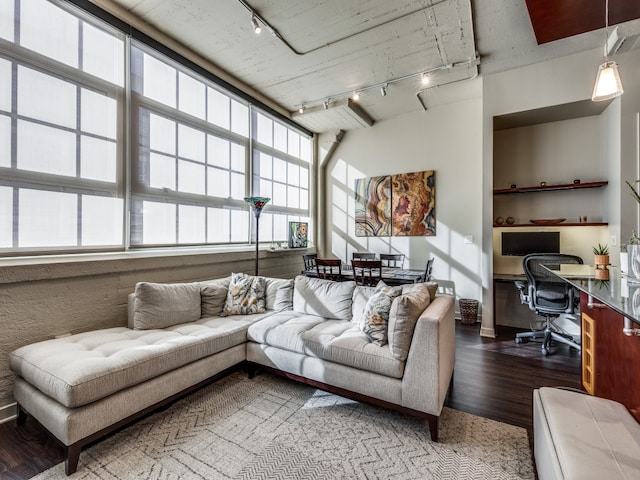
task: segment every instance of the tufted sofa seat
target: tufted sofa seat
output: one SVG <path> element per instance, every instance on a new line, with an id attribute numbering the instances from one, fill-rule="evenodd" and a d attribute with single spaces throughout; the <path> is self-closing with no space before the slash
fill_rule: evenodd
<path id="1" fill-rule="evenodd" d="M 154 284 L 140 282 L 129 297 L 128 326 L 86 332 L 23 346 L 10 354 L 10 366 L 15 375 L 14 396 L 18 404 L 18 423 L 24 422 L 29 413 L 66 447 L 66 474 L 74 473 L 83 447 L 122 426 L 242 366 L 247 366 L 251 377 L 260 369 L 267 369 L 339 394 L 401 411 L 427 420 L 432 439 L 437 440 L 437 423 L 452 376 L 455 352 L 454 301 L 451 295 L 436 295 L 434 284 L 420 284 L 393 289 L 395 298 L 388 306 L 388 343 L 376 343 L 363 329 L 364 312 L 387 288 L 357 287 L 354 282 L 332 282 L 299 276 L 294 280 L 247 276 L 242 274 L 222 279 L 181 284 Z M 243 298 L 237 278 L 251 281 L 251 292 L 260 294 Z"/>
<path id="2" fill-rule="evenodd" d="M 134 330 L 122 327 L 87 332 L 40 343 L 28 345 L 14 352 L 11 357 L 11 369 L 27 382 L 38 387 L 41 392 L 67 407 L 74 408 L 96 401 L 128 387 L 138 384 L 195 361 L 215 354 L 246 342 L 247 329 L 251 323 L 263 318 L 266 313 L 246 316 L 210 317 L 191 323 L 179 325 L 160 330 Z"/>

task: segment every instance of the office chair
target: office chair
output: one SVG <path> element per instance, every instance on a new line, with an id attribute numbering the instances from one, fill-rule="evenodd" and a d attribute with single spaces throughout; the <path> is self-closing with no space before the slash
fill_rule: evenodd
<path id="1" fill-rule="evenodd" d="M 375 260 L 376 258 L 376 254 L 374 253 L 362 252 L 353 252 L 352 255 L 352 260 Z"/>
<path id="2" fill-rule="evenodd" d="M 536 314 L 545 317 L 545 329 L 516 334 L 515 342 L 519 344 L 530 338 L 542 338 L 543 342 L 541 347 L 542 355 L 548 355 L 552 340 L 563 343 L 580 351 L 581 346 L 573 340 L 573 337 L 562 332 L 554 323 L 554 319 L 563 314 L 573 314 L 579 307 L 579 298 L 575 289 L 567 283 L 542 267 L 544 265 L 552 269 L 560 269 L 559 264 L 583 264 L 582 259 L 578 256 L 562 254 L 534 254 L 526 255 L 523 259 L 523 269 L 528 282 L 515 281 L 516 285 L 520 293 L 521 302 L 528 305 Z"/>
<path id="3" fill-rule="evenodd" d="M 304 267 L 303 274 L 306 271 L 315 269 L 315 261 L 317 257 L 317 253 L 313 253 L 311 254 L 303 254 Z"/>
<path id="4" fill-rule="evenodd" d="M 357 285 L 376 286 L 382 277 L 382 262 L 379 260 L 356 260 L 352 260 L 353 275 Z"/>
<path id="5" fill-rule="evenodd" d="M 380 254 L 380 259 L 383 263 L 383 267 L 398 268 L 402 270 L 405 256 L 404 254 Z"/>
<path id="6" fill-rule="evenodd" d="M 338 281 L 342 281 L 342 261 L 339 259 L 326 259 L 316 258 L 315 263 L 316 270 L 318 278 L 331 280 Z"/>

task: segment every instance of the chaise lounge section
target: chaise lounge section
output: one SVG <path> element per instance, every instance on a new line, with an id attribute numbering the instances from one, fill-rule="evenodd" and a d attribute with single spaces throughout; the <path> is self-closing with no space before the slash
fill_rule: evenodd
<path id="1" fill-rule="evenodd" d="M 81 449 L 89 443 L 169 402 L 248 364 L 251 375 L 259 368 L 268 368 L 290 377 L 361 400 L 369 401 L 428 419 L 432 438 L 437 441 L 437 422 L 453 372 L 455 348 L 453 296 L 435 294 L 434 285 L 420 284 L 396 288 L 389 310 L 388 343 L 378 345 L 363 331 L 362 314 L 370 307 L 372 297 L 384 297 L 380 288 L 358 287 L 352 282 L 339 283 L 303 277 L 288 280 L 233 274 L 225 279 L 179 284 L 155 284 L 140 282 L 129 299 L 129 326 L 87 332 L 24 346 L 11 353 L 10 366 L 16 375 L 14 395 L 18 404 L 18 422 L 22 424 L 30 414 L 66 447 L 65 472 L 70 474 L 76 471 Z"/>

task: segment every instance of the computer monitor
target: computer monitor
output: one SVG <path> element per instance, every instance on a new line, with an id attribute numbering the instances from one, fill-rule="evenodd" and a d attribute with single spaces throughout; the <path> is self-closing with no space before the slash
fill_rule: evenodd
<path id="1" fill-rule="evenodd" d="M 502 241 L 501 254 L 504 256 L 524 256 L 531 253 L 560 253 L 560 232 L 502 232 Z"/>

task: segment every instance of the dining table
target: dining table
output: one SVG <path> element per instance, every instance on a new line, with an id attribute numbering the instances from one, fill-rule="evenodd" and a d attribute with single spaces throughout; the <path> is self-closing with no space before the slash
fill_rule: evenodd
<path id="1" fill-rule="evenodd" d="M 418 283 L 422 281 L 425 273 L 423 270 L 404 269 L 388 267 L 382 267 L 381 276 L 382 280 L 389 285 L 398 285 Z M 354 274 L 352 266 L 348 264 L 342 264 L 341 271 L 341 276 L 343 281 L 354 280 Z M 318 278 L 317 270 L 315 268 L 303 270 L 302 274 L 308 277 L 314 278 Z"/>

